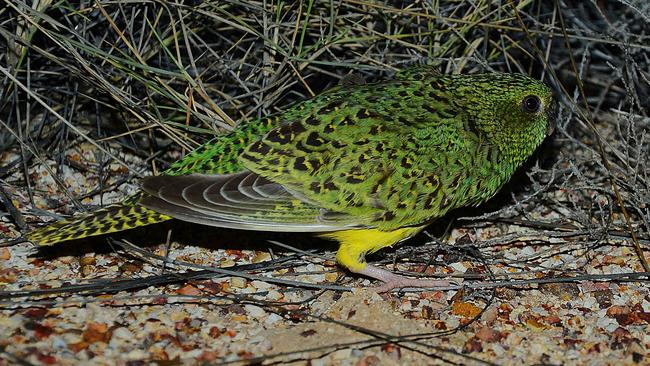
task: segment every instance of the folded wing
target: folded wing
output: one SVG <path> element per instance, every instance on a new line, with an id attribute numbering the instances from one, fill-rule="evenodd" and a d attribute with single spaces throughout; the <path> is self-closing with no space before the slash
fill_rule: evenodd
<path id="1" fill-rule="evenodd" d="M 357 227 L 352 216 L 339 217 L 336 221 L 326 220 L 327 211 L 307 201 L 298 195 L 292 193 L 280 184 L 272 182 L 250 171 L 245 171 L 239 173 L 223 175 L 207 175 L 197 174 L 177 176 L 168 176 L 164 175 L 144 178 L 142 188 L 146 194 L 137 204 L 150 209 L 182 220 L 206 225 L 236 229 L 287 232 L 320 232 L 335 231 Z"/>

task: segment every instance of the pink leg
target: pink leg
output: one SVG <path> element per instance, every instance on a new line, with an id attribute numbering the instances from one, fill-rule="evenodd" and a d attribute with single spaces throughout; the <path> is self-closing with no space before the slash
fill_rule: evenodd
<path id="1" fill-rule="evenodd" d="M 396 288 L 404 288 L 408 287 L 413 288 L 428 288 L 432 289 L 445 288 L 452 286 L 458 286 L 459 284 L 453 281 L 447 280 L 439 280 L 420 278 L 411 278 L 393 273 L 387 270 L 383 269 L 367 264 L 363 269 L 353 272 L 382 281 L 384 284 L 373 289 L 378 293 L 387 292 Z"/>

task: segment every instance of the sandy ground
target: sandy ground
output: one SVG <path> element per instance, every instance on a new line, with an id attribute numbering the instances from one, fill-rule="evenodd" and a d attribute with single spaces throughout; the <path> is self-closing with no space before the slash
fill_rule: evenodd
<path id="1" fill-rule="evenodd" d="M 23 362 L 34 364 L 67 365 L 80 364 L 159 365 L 246 363 L 313 365 L 370 365 L 449 364 L 472 365 L 494 364 L 601 365 L 650 364 L 650 296 L 648 286 L 623 276 L 620 282 L 602 281 L 602 276 L 642 271 L 627 238 L 594 245 L 578 232 L 572 235 L 502 223 L 473 226 L 453 225 L 450 234 L 442 239 L 443 245 L 417 246 L 418 242 L 427 241 L 426 234 L 400 246 L 395 263 L 381 264 L 393 268 L 432 274 L 466 276 L 466 288 L 437 291 L 378 293 L 369 290 L 374 283 L 341 271 L 333 262 L 334 246 L 303 236 L 286 235 L 272 239 L 304 250 L 298 253 L 268 242 L 265 234 L 228 231 L 170 222 L 114 237 L 134 244 L 122 246 L 103 237 L 37 250 L 28 242 L 0 249 L 0 366 Z M 43 210 L 65 214 L 73 207 L 68 197 L 57 189 L 47 170 L 38 167 L 31 172 L 36 182 L 34 203 Z M 98 180 L 70 169 L 61 173 L 75 195 L 93 190 Z M 117 201 L 137 188 L 134 184 L 124 184 L 107 194 L 82 199 L 83 204 Z M 19 210 L 26 213 L 30 205 L 26 190 L 9 182 L 5 188 Z M 498 281 L 525 281 L 489 288 L 470 288 L 475 276 L 486 276 L 491 272 Z M 552 218 L 556 213 L 530 207 L 526 218 L 539 221 Z M 0 224 L 2 235 L 15 238 L 19 233 L 6 216 Z M 93 161 L 92 147 L 83 145 L 70 150 L 70 158 L 80 155 Z M 26 214 L 30 226 L 51 218 Z M 246 278 L 211 271 L 230 267 Z M 579 282 L 558 282 L 559 277 L 581 277 Z M 108 167 L 116 177 L 122 172 L 118 165 Z M 352 291 L 327 290 L 335 285 Z M 395 248 L 384 253 L 394 257 Z M 170 244 L 164 244 L 171 229 Z M 382 254 L 369 260 L 381 260 Z"/>

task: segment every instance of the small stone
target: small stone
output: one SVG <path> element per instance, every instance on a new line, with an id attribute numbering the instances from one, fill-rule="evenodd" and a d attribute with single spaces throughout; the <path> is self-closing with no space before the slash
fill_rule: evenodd
<path id="1" fill-rule="evenodd" d="M 0 248 L 0 260 L 7 260 L 11 259 L 11 253 L 8 248 L 4 247 L 5 248 Z"/>
<path id="2" fill-rule="evenodd" d="M 270 290 L 266 296 L 266 298 L 273 301 L 277 301 L 281 300 L 284 296 L 283 294 L 276 290 Z"/>
<path id="3" fill-rule="evenodd" d="M 95 266 L 91 265 L 85 265 L 80 268 L 80 271 L 83 277 L 88 277 L 94 273 L 95 271 Z"/>
<path id="4" fill-rule="evenodd" d="M 274 313 L 271 313 L 264 322 L 265 324 L 269 326 L 274 324 L 284 319 L 280 316 Z"/>
<path id="5" fill-rule="evenodd" d="M 79 261 L 80 265 L 82 266 L 95 265 L 96 263 L 96 258 L 92 256 L 83 256 Z"/>
<path id="6" fill-rule="evenodd" d="M 63 350 L 67 349 L 67 342 L 61 337 L 53 337 L 49 339 L 52 343 L 53 348 Z"/>
<path id="7" fill-rule="evenodd" d="M 336 281 L 338 277 L 338 273 L 336 272 L 327 272 L 329 273 L 325 273 L 324 278 L 325 276 L 325 281 L 332 283 Z"/>
<path id="8" fill-rule="evenodd" d="M 112 332 L 112 335 L 113 339 L 121 339 L 126 340 L 133 339 L 134 337 L 133 333 L 127 328 L 125 327 L 117 327 L 119 328 L 115 328 Z"/>
<path id="9" fill-rule="evenodd" d="M 481 312 L 480 308 L 473 304 L 468 302 L 457 301 L 452 304 L 452 313 L 466 318 L 472 318 L 476 316 Z"/>
<path id="10" fill-rule="evenodd" d="M 252 259 L 252 263 L 258 263 L 262 262 L 269 261 L 272 259 L 270 253 L 266 252 L 258 251 Z"/>
<path id="11" fill-rule="evenodd" d="M 244 308 L 249 315 L 256 318 L 260 318 L 266 315 L 266 311 L 260 307 L 253 305 L 248 304 L 244 305 Z"/>
<path id="12" fill-rule="evenodd" d="M 392 360 L 396 362 L 400 360 L 401 358 L 401 348 L 399 345 L 395 345 L 395 344 L 390 343 L 382 346 L 381 345 L 381 350 L 387 354 Z"/>
<path id="13" fill-rule="evenodd" d="M 487 324 L 491 324 L 492 323 L 497 319 L 498 315 L 498 308 L 495 306 L 490 306 L 489 308 L 485 310 L 481 316 L 481 321 Z"/>
<path id="14" fill-rule="evenodd" d="M 483 326 L 485 327 L 482 327 L 476 332 L 475 337 L 485 342 L 495 342 L 501 339 L 503 337 L 502 336 L 501 332 L 495 330 L 489 327 Z"/>
<path id="15" fill-rule="evenodd" d="M 497 297 L 501 299 L 507 300 L 511 300 L 515 298 L 517 295 L 517 291 L 511 288 L 497 288 L 496 293 Z"/>
<path id="16" fill-rule="evenodd" d="M 544 293 L 549 293 L 554 295 L 564 301 L 568 301 L 577 298 L 580 294 L 580 290 L 577 284 L 569 283 L 549 283 L 540 285 L 540 290 Z"/>
<path id="17" fill-rule="evenodd" d="M 598 317 L 596 321 L 596 326 L 597 326 L 608 331 L 608 332 L 612 332 L 618 328 L 619 326 L 618 322 L 614 319 L 609 317 Z"/>
<path id="18" fill-rule="evenodd" d="M 466 265 L 462 262 L 456 262 L 449 265 L 451 267 L 454 269 L 454 272 L 460 273 L 464 273 L 468 270 L 467 269 Z"/>
<path id="19" fill-rule="evenodd" d="M 373 355 L 369 355 L 362 358 L 357 362 L 356 366 L 373 366 L 378 365 L 380 364 L 380 360 L 377 356 Z"/>
<path id="20" fill-rule="evenodd" d="M 133 262 L 126 262 L 119 267 L 120 271 L 126 274 L 135 273 L 141 270 L 143 266 L 142 265 L 141 263 Z"/>
<path id="21" fill-rule="evenodd" d="M 236 264 L 235 261 L 229 258 L 225 258 L 221 260 L 219 266 L 221 268 L 225 268 L 234 266 Z"/>
<path id="22" fill-rule="evenodd" d="M 199 296 L 203 293 L 198 288 L 193 285 L 189 284 L 187 284 L 176 291 L 177 294 L 187 296 Z"/>
<path id="23" fill-rule="evenodd" d="M 234 288 L 245 288 L 247 285 L 247 280 L 243 278 L 239 277 L 232 277 L 230 280 L 230 286 Z"/>
<path id="24" fill-rule="evenodd" d="M 463 351 L 467 353 L 480 352 L 483 350 L 482 344 L 478 338 L 472 337 L 466 342 L 463 348 Z"/>
<path id="25" fill-rule="evenodd" d="M 251 286 L 252 286 L 256 289 L 261 290 L 265 290 L 270 288 L 274 285 L 272 285 L 266 282 L 255 280 L 253 281 L 251 281 Z"/>

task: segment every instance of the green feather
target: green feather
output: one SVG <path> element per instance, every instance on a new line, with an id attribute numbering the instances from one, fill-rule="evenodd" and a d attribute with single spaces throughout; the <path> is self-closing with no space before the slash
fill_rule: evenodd
<path id="1" fill-rule="evenodd" d="M 160 176 L 144 180 L 144 191 L 116 205 L 48 225 L 27 235 L 29 240 L 43 245 L 73 239 L 119 231 L 176 218 L 217 226 L 259 230 L 328 232 L 353 228 L 374 228 L 384 231 L 424 225 L 457 207 L 479 204 L 495 194 L 544 139 L 554 119 L 552 92 L 542 83 L 521 74 L 494 74 L 441 76 L 427 66 L 401 71 L 394 80 L 371 84 L 358 83 L 336 87 L 314 98 L 295 105 L 281 113 L 244 124 L 229 134 L 215 138 L 172 165 Z M 532 109 L 538 101 L 540 110 Z"/>

